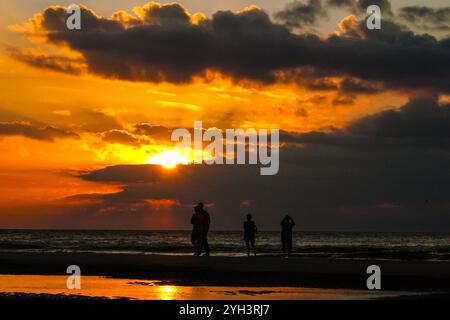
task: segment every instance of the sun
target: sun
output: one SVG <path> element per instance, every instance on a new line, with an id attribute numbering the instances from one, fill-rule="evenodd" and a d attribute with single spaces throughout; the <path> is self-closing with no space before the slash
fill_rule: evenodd
<path id="1" fill-rule="evenodd" d="M 157 164 L 169 169 L 173 169 L 174 168 L 179 164 L 186 164 L 190 162 L 178 151 L 176 150 L 167 150 L 160 153 L 150 157 L 146 158 L 145 161 L 146 164 Z"/>

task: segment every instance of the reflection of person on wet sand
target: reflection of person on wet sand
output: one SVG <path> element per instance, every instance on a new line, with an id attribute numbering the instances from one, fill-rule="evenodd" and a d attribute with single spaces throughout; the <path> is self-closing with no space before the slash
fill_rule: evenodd
<path id="1" fill-rule="evenodd" d="M 203 228 L 203 215 L 201 214 L 198 206 L 197 205 L 194 209 L 194 213 L 191 218 L 191 223 L 193 226 L 193 228 L 191 236 L 191 241 L 194 246 L 194 255 L 198 257 L 201 253 L 202 246 Z"/>
<path id="2" fill-rule="evenodd" d="M 257 228 L 254 221 L 252 219 L 252 215 L 248 214 L 247 217 L 247 221 L 244 222 L 244 239 L 246 244 L 247 254 L 249 257 L 250 255 L 250 244 L 251 246 L 254 254 L 256 257 L 255 240 L 255 235 L 257 232 Z"/>
<path id="3" fill-rule="evenodd" d="M 286 215 L 280 224 L 281 224 L 282 230 L 281 238 L 282 244 L 283 254 L 286 258 L 286 250 L 287 252 L 287 256 L 291 256 L 292 246 L 292 230 L 295 225 L 294 221 L 290 216 Z"/>

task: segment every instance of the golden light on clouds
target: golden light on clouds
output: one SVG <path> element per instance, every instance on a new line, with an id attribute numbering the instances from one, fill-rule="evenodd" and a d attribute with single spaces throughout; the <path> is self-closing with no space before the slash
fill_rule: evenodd
<path id="1" fill-rule="evenodd" d="M 182 164 L 186 164 L 190 163 L 190 159 L 187 159 L 180 151 L 176 150 L 167 150 L 160 153 L 150 157 L 146 158 L 145 161 L 146 164 L 156 164 L 161 165 L 166 168 L 171 169 L 175 168 L 177 165 Z"/>

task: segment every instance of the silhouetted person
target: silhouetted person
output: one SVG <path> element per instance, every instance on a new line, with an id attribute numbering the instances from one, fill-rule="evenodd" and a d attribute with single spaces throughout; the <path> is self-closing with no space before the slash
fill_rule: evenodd
<path id="1" fill-rule="evenodd" d="M 195 256 L 199 256 L 201 254 L 202 244 L 203 231 L 204 225 L 203 216 L 201 212 L 200 211 L 198 206 L 197 205 L 194 209 L 194 213 L 191 218 L 191 223 L 193 226 L 192 234 L 191 235 L 191 241 L 194 247 L 194 254 Z"/>
<path id="2" fill-rule="evenodd" d="M 204 247 L 205 251 L 205 252 L 204 256 L 208 256 L 210 255 L 210 251 L 207 237 L 208 235 L 210 224 L 210 217 L 209 213 L 205 210 L 204 209 L 204 204 L 200 202 L 197 206 L 197 207 L 203 218 L 203 228 L 201 246 L 202 250 Z"/>
<path id="3" fill-rule="evenodd" d="M 250 255 L 250 244 L 252 249 L 255 256 L 256 256 L 255 241 L 255 236 L 257 232 L 257 228 L 254 221 L 252 219 L 252 215 L 248 213 L 247 217 L 247 221 L 245 221 L 243 225 L 244 229 L 244 238 L 246 245 L 247 253 L 249 257 Z"/>
<path id="4" fill-rule="evenodd" d="M 290 256 L 292 249 L 292 230 L 295 225 L 295 223 L 291 217 L 287 215 L 286 215 L 281 222 L 282 231 L 281 238 L 282 243 L 283 255 L 286 256 L 286 251 L 288 256 Z"/>

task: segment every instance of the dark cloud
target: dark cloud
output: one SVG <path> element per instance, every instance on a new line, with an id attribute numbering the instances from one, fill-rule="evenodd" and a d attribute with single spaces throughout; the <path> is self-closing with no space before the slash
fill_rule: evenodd
<path id="1" fill-rule="evenodd" d="M 357 14 L 367 14 L 367 8 L 372 5 L 376 5 L 379 6 L 383 17 L 392 17 L 393 13 L 391 5 L 389 0 L 326 0 L 326 4 L 331 7 L 350 9 L 352 13 Z"/>
<path id="2" fill-rule="evenodd" d="M 287 26 L 291 28 L 297 28 L 301 29 L 305 27 L 309 27 L 317 25 L 320 20 L 327 17 L 330 8 L 338 8 L 349 9 L 353 14 L 363 15 L 367 13 L 367 8 L 372 5 L 376 5 L 379 6 L 383 16 L 387 17 L 391 17 L 393 14 L 389 0 L 317 0 L 299 1 L 297 0 L 287 4 L 285 8 L 275 14 L 275 18 L 282 22 Z"/>
<path id="3" fill-rule="evenodd" d="M 450 64 L 440 58 L 450 54 L 450 39 L 439 40 L 429 35 L 418 35 L 394 23 L 384 20 L 381 32 L 376 32 L 366 29 L 364 20 L 358 27 L 360 32 L 364 35 L 364 39 L 352 36 L 346 39 L 334 36 L 327 40 L 327 44 L 332 53 L 333 59 L 327 59 L 323 56 L 322 67 L 352 75 L 362 80 L 378 82 L 384 84 L 386 89 L 391 88 L 414 88 L 418 89 L 427 88 L 448 92 L 450 87 L 444 79 L 448 77 L 440 72 L 438 68 L 449 69 Z M 431 78 L 440 79 L 444 82 L 431 85 Z M 334 61 L 341 61 L 344 65 L 338 66 Z M 430 62 L 435 58 L 439 59 L 439 63 Z M 344 53 L 349 60 L 344 62 Z M 350 42 L 354 47 L 350 49 Z M 361 64 L 368 63 L 365 67 Z M 418 70 L 422 70 L 419 76 Z"/>
<path id="4" fill-rule="evenodd" d="M 433 8 L 422 6 L 407 6 L 399 9 L 399 17 L 403 19 L 407 23 L 411 24 L 416 27 L 425 30 L 450 31 L 450 7 L 438 8 Z"/>
<path id="5" fill-rule="evenodd" d="M 355 0 L 327 0 L 326 3 L 328 5 L 332 7 L 345 8 L 350 8 L 354 6 L 355 4 Z"/>
<path id="6" fill-rule="evenodd" d="M 450 202 L 448 198 L 450 173 L 447 168 L 450 157 L 450 105 L 439 105 L 435 98 L 419 98 L 411 101 L 400 108 L 385 111 L 357 120 L 344 129 L 331 129 L 321 132 L 296 133 L 282 132 L 281 139 L 284 144 L 280 157 L 280 172 L 274 176 L 260 176 L 258 166 L 198 165 L 180 166 L 175 170 L 168 171 L 160 166 L 145 165 L 137 166 L 116 166 L 90 172 L 81 177 L 86 180 L 108 183 L 121 183 L 124 191 L 112 194 L 91 196 L 104 203 L 92 211 L 92 215 L 103 206 L 122 208 L 121 214 L 127 216 L 126 204 L 145 203 L 145 199 L 175 199 L 183 206 L 177 206 L 174 215 L 178 227 L 189 227 L 188 217 L 193 209 L 188 205 L 199 201 L 214 204 L 210 211 L 212 215 L 214 229 L 232 229 L 240 227 L 244 213 L 251 212 L 262 229 L 276 229 L 282 215 L 288 213 L 298 221 L 302 229 L 428 231 L 450 231 Z M 249 199 L 252 204 L 243 211 L 241 203 Z M 152 214 L 151 209 L 145 207 L 138 212 Z"/>
<path id="7" fill-rule="evenodd" d="M 322 6 L 322 0 L 309 0 L 306 4 L 299 1 L 287 4 L 285 9 L 276 13 L 275 16 L 278 20 L 282 21 L 286 26 L 294 28 L 302 28 L 306 26 L 311 26 L 316 24 L 317 20 L 325 14 L 326 14 L 326 10 Z"/>
<path id="8" fill-rule="evenodd" d="M 450 39 L 439 40 L 429 35 L 418 35 L 388 20 L 384 21 L 382 30 L 367 30 L 364 20 L 354 27 L 357 32 L 334 35 L 324 39 L 307 33 L 299 34 L 292 33 L 285 25 L 274 23 L 263 10 L 253 8 L 237 13 L 227 11 L 218 11 L 209 19 L 205 18 L 197 22 L 178 4 L 159 5 L 154 3 L 143 10 L 152 17 L 131 25 L 118 20 L 100 18 L 84 7 L 83 11 L 83 29 L 76 32 L 66 30 L 64 22 L 65 11 L 58 7 L 49 8 L 45 11 L 42 26 L 47 32 L 47 40 L 56 44 L 62 43 L 82 54 L 90 72 L 106 77 L 138 81 L 168 81 L 176 83 L 191 81 L 194 76 L 202 76 L 208 70 L 218 71 L 237 80 L 246 79 L 268 83 L 278 81 L 280 76 L 288 80 L 293 70 L 312 69 L 316 75 L 314 80 L 320 80 L 325 75 L 351 76 L 366 81 L 380 82 L 387 87 L 441 91 L 450 92 Z M 297 76 L 289 81 L 298 81 Z"/>
<path id="9" fill-rule="evenodd" d="M 367 14 L 367 8 L 372 5 L 376 5 L 380 7 L 382 17 L 387 18 L 393 16 L 391 5 L 388 0 L 309 0 L 307 1 L 295 1 L 286 5 L 284 9 L 275 14 L 275 18 L 282 22 L 288 27 L 301 29 L 309 26 L 309 28 L 318 24 L 320 20 L 327 17 L 330 8 L 339 8 L 348 9 L 353 13 L 361 16 Z"/>
<path id="10" fill-rule="evenodd" d="M 39 127 L 34 126 L 28 123 L 20 122 L 0 122 L 0 136 L 21 136 L 26 137 L 32 139 L 46 141 L 52 141 L 58 138 L 78 138 L 77 134 L 49 126 Z"/>
<path id="11" fill-rule="evenodd" d="M 145 135 L 149 137 L 150 138 L 157 140 L 163 140 L 170 141 L 171 139 L 171 135 L 174 129 L 159 125 L 153 125 L 145 123 L 134 124 L 134 133 L 141 135 Z"/>
<path id="12" fill-rule="evenodd" d="M 81 5 L 82 11 L 82 24 L 85 29 L 90 30 L 102 31 L 109 32 L 120 31 L 124 29 L 123 25 L 118 21 L 113 20 L 104 18 L 97 15 L 91 10 Z M 66 23 L 67 15 L 66 8 L 59 6 L 51 6 L 44 11 L 42 15 L 42 21 L 41 21 L 43 29 L 49 32 L 61 32 L 61 30 L 67 30 Z"/>
<path id="13" fill-rule="evenodd" d="M 306 87 L 311 90 L 326 91 L 332 90 L 336 90 L 338 87 L 338 85 L 330 80 L 326 79 L 316 79 L 318 80 L 313 80 L 309 81 L 306 83 Z"/>
<path id="14" fill-rule="evenodd" d="M 384 89 L 383 88 L 379 86 L 377 86 L 372 83 L 367 83 L 363 81 L 349 78 L 346 78 L 340 82 L 339 87 L 340 92 L 342 92 L 348 94 L 372 94 L 380 92 Z"/>
<path id="15" fill-rule="evenodd" d="M 10 49 L 9 52 L 12 58 L 34 67 L 76 75 L 82 74 L 85 69 L 84 65 L 84 61 L 81 59 L 75 59 L 62 56 L 50 56 L 22 51 L 18 49 Z"/>
<path id="16" fill-rule="evenodd" d="M 146 142 L 144 141 L 143 141 L 137 137 L 130 133 L 125 130 L 119 130 L 115 129 L 103 133 L 102 136 L 102 140 L 106 142 L 112 143 L 116 143 L 125 145 L 129 145 L 136 146 Z"/>
<path id="17" fill-rule="evenodd" d="M 155 25 L 175 27 L 181 26 L 182 27 L 188 27 L 191 23 L 188 11 L 178 3 L 174 3 L 167 5 L 161 5 L 153 3 L 149 3 L 143 7 L 143 15 L 144 17 L 143 22 L 149 24 Z"/>
<path id="18" fill-rule="evenodd" d="M 422 146 L 441 146 L 446 148 L 450 148 L 450 105 L 439 105 L 436 98 L 419 98 L 410 102 L 399 110 L 388 110 L 371 116 L 365 117 L 350 125 L 347 130 L 352 134 L 364 135 L 374 137 L 386 137 L 392 139 L 410 139 L 412 143 L 418 143 Z"/>
<path id="19" fill-rule="evenodd" d="M 281 135 L 283 141 L 296 144 L 301 144 L 359 148 L 386 150 L 403 147 L 413 148 L 419 147 L 443 149 L 446 153 L 450 151 L 450 105 L 439 105 L 436 98 L 417 98 L 411 101 L 398 110 L 392 109 L 364 117 L 352 123 L 342 130 L 334 129 L 329 132 L 310 132 L 301 134 L 285 133 Z"/>
<path id="20" fill-rule="evenodd" d="M 389 0 L 358 0 L 356 3 L 356 7 L 360 12 L 365 13 L 367 12 L 367 8 L 372 5 L 376 5 L 380 8 L 382 16 L 383 17 L 389 16 L 387 17 L 389 17 L 393 15 L 392 8 Z"/>

